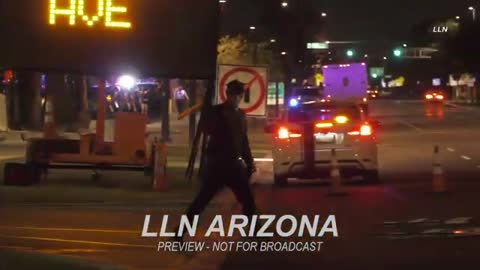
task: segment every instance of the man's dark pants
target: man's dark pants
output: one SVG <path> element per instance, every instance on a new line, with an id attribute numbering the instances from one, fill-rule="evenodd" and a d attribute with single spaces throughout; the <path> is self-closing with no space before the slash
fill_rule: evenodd
<path id="1" fill-rule="evenodd" d="M 238 162 L 221 163 L 219 162 L 207 167 L 202 179 L 202 186 L 200 191 L 195 199 L 187 211 L 187 216 L 190 221 L 192 221 L 195 215 L 200 215 L 206 207 L 213 197 L 225 187 L 229 187 L 233 192 L 237 200 L 242 206 L 244 215 L 250 217 L 255 214 L 256 208 L 253 194 L 249 182 L 249 177 L 246 169 L 239 165 Z"/>

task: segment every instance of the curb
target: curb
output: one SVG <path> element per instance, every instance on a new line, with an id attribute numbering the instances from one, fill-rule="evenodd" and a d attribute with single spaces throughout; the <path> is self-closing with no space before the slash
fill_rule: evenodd
<path id="1" fill-rule="evenodd" d="M 471 111 L 475 110 L 476 106 L 472 104 L 473 105 L 466 105 L 460 104 L 449 102 L 444 104 L 446 105 L 445 106 L 453 108 L 459 108 Z"/>
<path id="2" fill-rule="evenodd" d="M 447 102 L 449 103 L 445 103 L 445 106 L 454 108 L 458 108 L 459 106 L 453 103 Z"/>

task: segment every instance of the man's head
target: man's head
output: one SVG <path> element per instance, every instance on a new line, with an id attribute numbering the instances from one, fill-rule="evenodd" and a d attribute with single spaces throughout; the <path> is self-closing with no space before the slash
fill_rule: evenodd
<path id="1" fill-rule="evenodd" d="M 227 96 L 227 103 L 228 103 L 235 108 L 238 108 L 242 99 L 243 99 L 244 95 L 245 88 L 245 84 L 244 84 L 237 80 L 234 80 L 227 84 L 227 88 L 226 92 Z"/>

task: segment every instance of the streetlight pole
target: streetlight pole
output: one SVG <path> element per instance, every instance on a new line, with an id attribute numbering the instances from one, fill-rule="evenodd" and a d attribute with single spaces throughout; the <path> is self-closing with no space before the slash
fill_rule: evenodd
<path id="1" fill-rule="evenodd" d="M 472 6 L 471 5 L 468 9 L 471 11 L 472 11 L 472 16 L 474 22 L 476 19 L 476 9 Z"/>
<path id="2" fill-rule="evenodd" d="M 256 38 L 255 32 L 256 28 L 255 26 L 251 26 L 250 25 L 249 30 L 247 37 L 247 40 L 249 44 L 249 48 L 251 45 L 253 50 L 252 55 L 252 60 L 251 58 L 252 64 L 254 66 L 258 64 L 258 41 Z"/>

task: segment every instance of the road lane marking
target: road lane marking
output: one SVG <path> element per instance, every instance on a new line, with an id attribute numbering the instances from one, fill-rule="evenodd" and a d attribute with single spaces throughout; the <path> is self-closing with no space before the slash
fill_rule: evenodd
<path id="1" fill-rule="evenodd" d="M 59 254 L 82 253 L 86 254 L 91 253 L 106 253 L 109 251 L 105 249 L 51 249 L 35 249 L 31 247 L 19 246 L 1 246 L 0 244 L 0 249 L 13 250 L 20 251 L 18 250 L 25 251 L 34 251 L 47 254 Z"/>
<path id="2" fill-rule="evenodd" d="M 445 221 L 445 224 L 454 225 L 465 224 L 469 224 L 473 217 L 457 217 Z"/>
<path id="3" fill-rule="evenodd" d="M 108 251 L 109 250 L 95 249 L 38 249 L 36 251 L 48 254 L 66 254 L 77 253 L 75 254 L 82 253 L 86 254 L 93 253 L 107 253 Z"/>
<path id="4" fill-rule="evenodd" d="M 416 130 L 418 132 L 423 132 L 424 130 L 406 121 L 403 120 L 399 122 L 406 126 Z"/>
<path id="5" fill-rule="evenodd" d="M 140 235 L 142 231 L 124 230 L 113 230 L 97 229 L 75 228 L 61 228 L 39 227 L 14 227 L 0 226 L 1 231 L 2 230 L 26 230 L 47 231 L 58 231 L 79 232 L 85 232 L 106 233 L 110 233 L 131 234 L 136 234 Z"/>
<path id="6" fill-rule="evenodd" d="M 411 220 L 406 223 L 413 224 L 424 223 L 428 221 L 428 219 L 426 218 L 420 218 L 412 220 Z"/>
<path id="7" fill-rule="evenodd" d="M 16 236 L 4 235 L 0 235 L 0 238 L 12 239 L 33 240 L 39 241 L 54 242 L 68 243 L 83 244 L 99 245 L 106 246 L 125 247 L 144 248 L 156 248 L 156 246 L 154 245 L 146 245 L 130 244 L 124 243 L 104 242 L 94 241 L 78 240 L 74 240 L 58 238 L 33 237 L 29 236 Z"/>
<path id="8" fill-rule="evenodd" d="M 465 155 L 461 156 L 462 159 L 467 160 L 471 160 L 471 158 L 467 156 L 463 156 Z"/>
<path id="9" fill-rule="evenodd" d="M 451 152 L 455 152 L 455 149 L 451 148 L 447 148 L 447 151 Z"/>
<path id="10" fill-rule="evenodd" d="M 172 168 L 180 168 L 187 167 L 188 165 L 188 161 L 169 161 L 168 166 Z M 259 162 L 273 162 L 273 159 L 271 158 L 254 158 L 254 161 Z"/>
<path id="11" fill-rule="evenodd" d="M 31 250 L 33 249 L 29 247 L 19 246 L 8 246 L 0 245 L 0 249 L 5 249 L 20 250 Z"/>
<path id="12" fill-rule="evenodd" d="M 272 162 L 275 160 L 272 158 L 255 158 L 254 161 L 259 162 Z"/>

